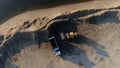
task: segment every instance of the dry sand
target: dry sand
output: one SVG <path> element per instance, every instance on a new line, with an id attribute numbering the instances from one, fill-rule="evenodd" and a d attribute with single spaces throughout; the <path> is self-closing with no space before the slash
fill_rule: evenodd
<path id="1" fill-rule="evenodd" d="M 4 40 L 0 40 L 2 42 L 0 46 L 0 68 L 51 68 L 119 68 L 120 62 L 120 45 L 120 34 L 120 5 L 120 1 L 118 0 L 105 0 L 107 1 L 101 0 L 94 0 L 96 1 L 79 2 L 81 3 L 71 4 L 66 5 L 50 8 L 33 10 L 29 11 L 27 11 L 12 18 L 5 22 L 4 24 L 0 25 L 0 34 L 4 36 Z M 71 42 L 67 42 L 62 45 L 61 44 L 62 56 L 55 56 L 55 55 L 52 49 L 51 45 L 48 40 L 48 34 L 49 34 L 47 30 L 42 29 L 45 25 L 50 26 L 48 23 L 54 23 L 54 21 L 65 20 L 68 19 L 73 19 L 77 25 L 72 25 L 77 29 L 75 29 L 78 33 L 79 35 L 75 40 Z M 62 28 L 66 28 L 72 29 L 71 27 L 62 25 Z M 24 21 L 29 21 L 30 23 L 25 24 Z"/>

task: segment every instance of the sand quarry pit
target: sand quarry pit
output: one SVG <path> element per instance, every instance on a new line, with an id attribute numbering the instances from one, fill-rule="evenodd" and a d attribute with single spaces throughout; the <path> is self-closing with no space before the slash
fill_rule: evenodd
<path id="1" fill-rule="evenodd" d="M 71 5 L 67 5 L 56 7 L 46 9 L 34 10 L 28 11 L 18 15 L 10 19 L 1 25 L 0 26 L 0 68 L 119 68 L 120 62 L 120 48 L 119 43 L 120 45 L 120 6 L 119 1 L 115 1 L 111 0 L 107 3 L 108 1 L 105 2 L 97 0 L 99 1 L 94 1 L 86 2 L 82 3 L 72 4 L 73 6 L 71 8 Z M 59 35 L 58 34 L 63 31 L 74 31 L 78 32 L 78 36 L 74 40 L 67 42 L 63 42 L 59 39 Z M 49 35 L 53 35 L 54 34 L 56 36 L 59 44 L 62 55 L 60 56 L 55 56 L 54 51 L 53 53 L 52 47 L 48 39 Z M 89 4 L 92 3 L 92 5 Z M 88 4 L 90 5 L 85 5 Z"/>

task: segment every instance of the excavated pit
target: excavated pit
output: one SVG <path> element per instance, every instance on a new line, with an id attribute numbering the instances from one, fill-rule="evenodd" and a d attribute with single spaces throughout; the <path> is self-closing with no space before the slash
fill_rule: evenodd
<path id="1" fill-rule="evenodd" d="M 62 53 L 63 54 L 67 53 L 68 51 L 68 53 L 73 51 L 74 48 L 73 48 L 68 45 L 67 44 L 66 46 L 67 42 L 65 42 L 61 39 L 60 34 L 62 32 L 66 33 L 67 32 L 77 32 L 77 27 L 78 23 L 75 22 L 77 21 L 72 20 L 69 20 L 65 21 L 61 21 L 55 22 L 49 26 L 48 30 L 49 32 L 49 37 L 53 37 L 54 36 L 57 41 L 58 45 L 59 46 Z"/>

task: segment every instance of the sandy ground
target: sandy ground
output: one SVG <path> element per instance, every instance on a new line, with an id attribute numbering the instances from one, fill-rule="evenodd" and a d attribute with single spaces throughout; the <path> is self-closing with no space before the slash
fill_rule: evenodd
<path id="1" fill-rule="evenodd" d="M 0 46 L 0 68 L 119 68 L 120 62 L 120 45 L 119 47 L 120 41 L 120 34 L 119 36 L 120 30 L 120 1 L 118 0 L 105 0 L 107 1 L 100 0 L 96 0 L 94 1 L 81 2 L 79 3 L 73 4 L 69 4 L 61 6 L 54 7 L 43 9 L 30 10 L 16 16 L 10 19 L 1 25 L 0 26 L 0 35 L 1 35 L 5 36 L 3 40 L 0 39 L 2 42 Z M 54 23 L 54 21 L 64 20 L 66 19 L 73 19 L 77 25 L 73 25 L 73 26 L 78 33 L 80 35 L 74 40 L 69 42 L 65 42 L 65 43 L 61 45 L 62 55 L 63 56 L 55 56 L 50 43 L 49 42 L 47 38 L 48 34 L 49 34 L 47 30 L 42 29 L 45 25 L 50 26 L 48 23 Z M 65 27 L 71 30 L 73 29 L 72 27 L 63 25 L 61 29 L 63 31 Z M 25 24 L 26 21 L 29 21 L 30 23 Z M 58 30 L 57 28 L 56 31 Z"/>

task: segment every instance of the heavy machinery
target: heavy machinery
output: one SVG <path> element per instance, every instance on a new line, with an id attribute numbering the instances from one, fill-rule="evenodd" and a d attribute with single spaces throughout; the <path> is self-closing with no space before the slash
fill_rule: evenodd
<path id="1" fill-rule="evenodd" d="M 49 40 L 51 44 L 55 54 L 58 56 L 62 54 L 61 53 L 57 42 L 55 38 L 54 37 L 50 37 Z"/>
<path id="2" fill-rule="evenodd" d="M 78 33 L 76 32 L 71 32 L 73 31 L 69 32 L 61 32 L 60 35 L 62 40 L 74 39 L 74 38 L 78 36 Z"/>

